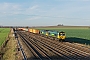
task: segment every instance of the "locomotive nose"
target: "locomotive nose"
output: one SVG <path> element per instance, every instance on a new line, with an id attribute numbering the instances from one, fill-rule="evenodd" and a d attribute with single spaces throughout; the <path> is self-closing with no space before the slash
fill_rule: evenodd
<path id="1" fill-rule="evenodd" d="M 60 36 L 60 38 L 64 40 L 65 38 L 65 36 Z"/>
<path id="2" fill-rule="evenodd" d="M 65 38 L 65 33 L 60 33 L 60 39 L 64 40 Z"/>

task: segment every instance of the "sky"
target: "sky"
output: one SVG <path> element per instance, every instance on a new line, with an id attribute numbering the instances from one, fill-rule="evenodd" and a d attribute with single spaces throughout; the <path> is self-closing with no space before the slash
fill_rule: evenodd
<path id="1" fill-rule="evenodd" d="M 60 24 L 72 26 L 90 26 L 90 0 L 0 0 L 0 25 L 7 26 L 51 26 Z"/>

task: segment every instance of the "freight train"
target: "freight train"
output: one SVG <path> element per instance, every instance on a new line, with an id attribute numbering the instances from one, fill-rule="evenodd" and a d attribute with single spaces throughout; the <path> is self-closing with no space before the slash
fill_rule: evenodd
<path id="1" fill-rule="evenodd" d="M 60 40 L 65 40 L 66 36 L 65 32 L 61 31 L 62 32 L 51 30 L 40 30 L 40 34 L 43 34 L 47 36 L 52 36 L 50 37 L 56 38 Z"/>
<path id="2" fill-rule="evenodd" d="M 29 28 L 28 29 L 26 28 L 18 28 L 18 30 L 27 31 L 32 33 L 45 35 L 51 37 L 56 38 L 62 41 L 63 40 L 65 40 L 66 36 L 65 32 L 61 31 L 62 32 L 51 30 L 41 30 Z"/>

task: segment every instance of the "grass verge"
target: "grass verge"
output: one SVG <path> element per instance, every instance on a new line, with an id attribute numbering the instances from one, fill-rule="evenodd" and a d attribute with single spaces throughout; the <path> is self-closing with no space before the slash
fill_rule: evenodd
<path id="1" fill-rule="evenodd" d="M 9 40 L 5 48 L 5 54 L 3 56 L 3 60 L 16 60 L 16 50 L 17 42 L 13 36 L 13 32 L 11 32 L 9 36 L 10 39 Z"/>

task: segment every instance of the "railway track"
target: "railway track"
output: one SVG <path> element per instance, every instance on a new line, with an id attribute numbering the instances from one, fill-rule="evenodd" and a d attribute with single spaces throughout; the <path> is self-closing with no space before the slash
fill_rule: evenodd
<path id="1" fill-rule="evenodd" d="M 64 49 L 63 49 L 63 52 L 64 50 L 67 50 L 68 52 L 74 53 L 74 55 L 76 55 L 76 57 L 75 56 L 73 58 L 78 58 L 79 59 L 79 58 L 85 58 L 86 59 L 86 58 L 90 58 L 86 56 L 90 56 L 90 54 L 89 53 L 86 53 L 87 51 L 86 52 L 85 51 L 84 52 L 78 49 L 77 50 L 78 46 L 76 47 L 73 45 L 69 43 L 63 43 L 63 44 L 62 43 L 59 43 L 58 42 L 55 44 L 55 42 L 52 41 L 50 42 L 51 41 L 45 38 L 44 39 L 46 39 L 46 40 L 43 41 L 48 41 L 48 43 L 50 44 L 50 43 L 54 43 L 52 45 L 53 45 L 57 47 L 56 45 L 58 44 L 58 46 L 60 48 L 63 47 Z M 67 48 L 68 48 L 68 51 Z M 89 52 L 90 52 L 90 49 Z M 62 45 L 60 46 L 60 45 Z M 72 49 L 70 50 L 70 49 Z M 71 54 L 71 55 L 73 55 Z M 39 37 L 40 38 L 40 37 Z M 50 42 L 50 43 L 49 42 Z M 63 46 L 64 46 L 64 47 Z M 59 50 L 59 49 L 58 49 Z"/>
<path id="2" fill-rule="evenodd" d="M 57 58 L 57 59 L 61 60 L 59 59 L 66 60 L 82 60 L 80 59 L 85 60 L 89 60 L 90 59 L 89 55 L 90 57 L 90 50 L 85 48 L 85 51 L 84 49 L 83 51 L 84 47 L 83 48 L 81 47 L 80 46 L 80 50 L 78 46 L 74 46 L 73 44 L 65 42 L 58 42 L 47 38 L 37 34 L 30 33 L 26 32 L 28 33 L 24 32 L 18 32 L 18 33 L 23 40 L 30 49 L 35 56 L 37 58 L 41 60 L 45 59 L 50 60 L 54 60 L 55 57 L 54 58 L 50 56 L 52 55 L 56 56 Z"/>
<path id="3" fill-rule="evenodd" d="M 23 40 L 28 47 L 32 52 L 34 56 L 34 59 L 32 60 L 36 59 L 43 60 L 47 60 L 45 59 L 50 60 L 51 60 L 47 54 L 42 50 L 42 48 L 35 43 L 34 43 L 32 39 L 29 41 L 27 37 L 24 36 L 26 35 L 22 35 L 20 32 L 19 34 L 21 34 L 20 36 L 22 40 L 23 38 Z"/>

